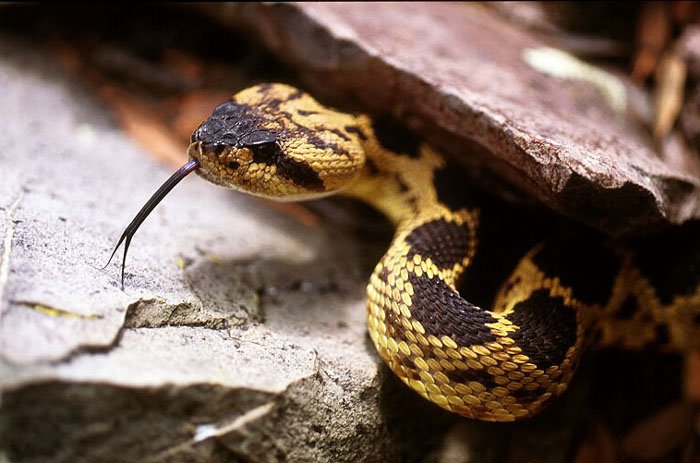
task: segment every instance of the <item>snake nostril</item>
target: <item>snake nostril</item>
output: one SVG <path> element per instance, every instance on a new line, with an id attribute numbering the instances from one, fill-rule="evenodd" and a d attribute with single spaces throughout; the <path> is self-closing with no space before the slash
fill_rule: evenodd
<path id="1" fill-rule="evenodd" d="M 228 168 L 233 170 L 237 169 L 240 165 L 238 162 L 234 161 L 230 161 L 226 164 Z"/>

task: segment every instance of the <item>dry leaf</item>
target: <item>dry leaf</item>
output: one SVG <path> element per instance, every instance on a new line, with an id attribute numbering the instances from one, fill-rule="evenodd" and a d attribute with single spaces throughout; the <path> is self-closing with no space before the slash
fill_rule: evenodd
<path id="1" fill-rule="evenodd" d="M 648 76 L 652 74 L 657 64 L 658 58 L 665 46 L 670 34 L 670 20 L 666 5 L 661 2 L 646 2 L 641 11 L 638 25 L 637 36 L 637 44 L 639 48 L 634 60 L 633 69 L 631 79 L 638 84 L 642 84 Z"/>
<path id="2" fill-rule="evenodd" d="M 665 138 L 673 127 L 679 115 L 683 105 L 685 81 L 687 73 L 685 63 L 682 58 L 673 52 L 667 52 L 662 57 L 656 70 L 656 85 L 654 90 L 655 110 L 655 119 L 653 131 L 654 138 L 658 143 Z"/>
<path id="3" fill-rule="evenodd" d="M 573 463 L 615 463 L 618 461 L 616 444 L 607 428 L 602 425 L 597 425 L 595 432 L 584 441 L 579 448 Z"/>
<path id="4" fill-rule="evenodd" d="M 638 424 L 624 436 L 620 443 L 621 455 L 640 461 L 651 461 L 663 457 L 682 445 L 690 435 L 693 422 L 693 408 L 690 404 L 683 402 L 676 402 L 660 411 L 648 419 Z"/>
<path id="5" fill-rule="evenodd" d="M 191 134 L 207 116 L 208 117 L 216 106 L 231 97 L 231 93 L 222 91 L 212 90 L 198 90 L 187 94 L 174 100 L 164 103 L 164 114 L 171 114 L 175 117 L 169 122 L 177 137 L 183 140 L 189 140 Z"/>
<path id="6" fill-rule="evenodd" d="M 187 144 L 180 141 L 175 135 L 172 129 L 164 123 L 159 115 L 140 100 L 127 93 L 112 86 L 105 85 L 100 88 L 101 94 L 114 109 L 121 125 L 128 132 L 130 136 L 158 159 L 174 167 L 179 167 L 187 160 L 186 154 Z"/>
<path id="7" fill-rule="evenodd" d="M 700 403 L 700 351 L 696 350 L 687 354 L 685 358 L 685 395 L 689 401 Z"/>

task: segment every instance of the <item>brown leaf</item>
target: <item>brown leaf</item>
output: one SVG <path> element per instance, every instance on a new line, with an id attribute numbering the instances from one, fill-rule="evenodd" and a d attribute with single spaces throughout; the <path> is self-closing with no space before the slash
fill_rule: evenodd
<path id="1" fill-rule="evenodd" d="M 698 8 L 698 2 L 695 0 L 684 0 L 680 1 L 673 1 L 671 7 L 671 13 L 674 21 L 679 24 L 686 24 L 691 22 L 697 18 Z"/>
<path id="2" fill-rule="evenodd" d="M 167 102 L 163 105 L 165 109 L 164 114 L 173 114 L 174 116 L 170 123 L 176 136 L 180 139 L 185 141 L 189 140 L 191 134 L 205 118 L 209 116 L 215 107 L 227 99 L 232 95 L 228 92 L 213 90 L 199 90 L 190 92 L 182 97 Z"/>
<path id="3" fill-rule="evenodd" d="M 666 4 L 662 2 L 646 2 L 641 11 L 638 25 L 637 36 L 637 44 L 639 48 L 634 60 L 633 69 L 631 79 L 638 84 L 642 84 L 646 79 L 650 75 L 654 72 L 659 56 L 663 50 L 668 40 L 670 33 L 670 20 Z"/>
<path id="4" fill-rule="evenodd" d="M 685 394 L 688 400 L 693 402 L 700 403 L 700 350 L 696 350 L 688 353 L 685 357 Z"/>
<path id="5" fill-rule="evenodd" d="M 205 72 L 205 68 L 204 63 L 194 57 L 179 50 L 169 48 L 164 51 L 162 62 L 162 66 L 166 68 L 171 72 L 180 76 L 192 87 L 200 86 Z"/>
<path id="6" fill-rule="evenodd" d="M 687 72 L 685 63 L 682 58 L 673 52 L 667 52 L 662 57 L 659 62 L 656 72 L 656 85 L 654 90 L 655 110 L 655 119 L 653 131 L 654 138 L 658 143 L 667 136 L 673 127 L 683 106 L 684 90 Z"/>
<path id="7" fill-rule="evenodd" d="M 682 445 L 690 435 L 693 422 L 693 408 L 690 404 L 683 402 L 676 402 L 660 411 L 648 419 L 639 423 L 623 437 L 620 443 L 621 454 L 632 459 L 643 461 L 649 461 L 663 457 Z"/>
<path id="8" fill-rule="evenodd" d="M 593 434 L 583 441 L 574 460 L 574 463 L 614 463 L 618 461 L 616 445 L 608 429 L 602 425 L 598 425 Z"/>
<path id="9" fill-rule="evenodd" d="M 108 85 L 103 85 L 100 90 L 101 95 L 114 109 L 121 125 L 129 134 L 135 140 L 156 158 L 174 167 L 180 167 L 186 160 L 186 154 L 187 144 L 179 140 L 171 128 L 164 123 L 159 114 L 147 106 L 144 102 L 124 91 Z"/>

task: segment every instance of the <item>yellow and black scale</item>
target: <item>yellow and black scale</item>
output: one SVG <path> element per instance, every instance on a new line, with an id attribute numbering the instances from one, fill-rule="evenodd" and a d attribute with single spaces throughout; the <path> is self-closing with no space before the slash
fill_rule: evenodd
<path id="1" fill-rule="evenodd" d="M 592 275 L 576 281 L 568 270 L 580 266 L 579 261 L 562 262 L 555 246 L 539 245 L 511 264 L 514 269 L 498 291 L 490 309 L 479 307 L 458 291 L 459 281 L 468 272 L 480 247 L 480 210 L 440 182 L 449 167 L 445 159 L 427 144 L 411 143 L 363 115 L 346 114 L 321 105 L 308 94 L 284 84 L 262 84 L 246 89 L 217 107 L 192 135 L 188 164 L 166 182 L 122 235 L 127 245 L 138 227 L 159 200 L 185 175 L 194 170 L 215 184 L 278 200 L 310 199 L 337 193 L 360 199 L 382 212 L 397 227 L 391 245 L 372 273 L 367 289 L 367 323 L 371 339 L 389 368 L 408 386 L 433 403 L 463 416 L 490 421 L 511 421 L 533 415 L 565 390 L 587 345 L 639 348 L 651 345 L 677 351 L 700 346 L 700 247 L 697 229 L 679 232 L 692 238 L 675 241 L 674 253 L 651 247 L 636 253 L 581 244 L 573 254 L 588 260 Z M 479 275 L 469 276 L 478 283 Z"/>

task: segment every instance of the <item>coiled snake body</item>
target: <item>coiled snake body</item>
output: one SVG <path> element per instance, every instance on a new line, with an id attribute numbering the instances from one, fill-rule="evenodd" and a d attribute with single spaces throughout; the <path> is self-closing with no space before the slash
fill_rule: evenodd
<path id="1" fill-rule="evenodd" d="M 570 281 L 561 266 L 551 269 L 544 264 L 555 260 L 546 246 L 538 246 L 521 258 L 498 292 L 490 310 L 478 307 L 458 291 L 458 283 L 475 259 L 479 241 L 480 212 L 442 194 L 435 184 L 448 167 L 445 159 L 427 145 L 409 146 L 366 116 L 345 114 L 325 107 L 304 92 L 283 84 L 263 84 L 244 90 L 216 108 L 211 116 L 193 133 L 189 153 L 192 160 L 174 175 L 144 208 L 120 238 L 127 243 L 150 210 L 185 175 L 195 169 L 204 178 L 216 184 L 258 195 L 284 200 L 308 199 L 336 193 L 357 198 L 375 207 L 395 224 L 396 231 L 389 249 L 377 265 L 368 283 L 367 323 L 371 339 L 389 368 L 408 386 L 438 406 L 467 417 L 493 421 L 510 421 L 533 415 L 566 388 L 585 347 L 592 343 L 637 348 L 653 343 L 672 351 L 697 346 L 700 329 L 700 247 L 685 253 L 687 267 L 680 274 L 644 273 L 644 257 L 621 252 L 610 265 L 610 250 L 586 256 L 600 261 L 600 274 L 610 274 L 606 282 L 595 283 L 602 275 L 591 275 L 589 281 Z M 658 290 L 657 277 L 670 281 L 673 290 Z"/>

